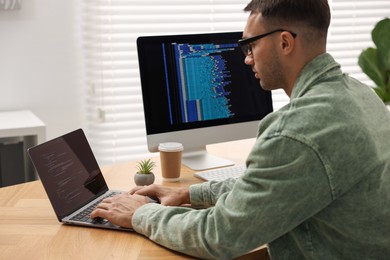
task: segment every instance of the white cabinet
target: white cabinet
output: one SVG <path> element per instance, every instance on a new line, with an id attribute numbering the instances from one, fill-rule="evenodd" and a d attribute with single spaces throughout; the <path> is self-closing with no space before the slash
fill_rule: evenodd
<path id="1" fill-rule="evenodd" d="M 26 110 L 20 111 L 8 111 L 0 112 L 0 186 L 6 186 L 37 179 L 37 176 L 27 154 L 27 149 L 43 142 L 46 140 L 46 126 L 41 120 L 30 111 Z"/>

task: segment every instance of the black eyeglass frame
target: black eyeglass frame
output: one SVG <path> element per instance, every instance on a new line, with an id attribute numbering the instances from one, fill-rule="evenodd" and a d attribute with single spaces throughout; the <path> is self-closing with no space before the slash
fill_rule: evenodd
<path id="1" fill-rule="evenodd" d="M 282 29 L 277 29 L 266 33 L 255 36 L 249 38 L 243 39 L 238 40 L 238 43 L 241 49 L 245 56 L 249 56 L 252 52 L 250 44 L 251 43 L 265 37 L 277 32 L 285 32 L 283 31 L 289 32 L 294 38 L 298 35 L 297 34 L 288 30 Z"/>

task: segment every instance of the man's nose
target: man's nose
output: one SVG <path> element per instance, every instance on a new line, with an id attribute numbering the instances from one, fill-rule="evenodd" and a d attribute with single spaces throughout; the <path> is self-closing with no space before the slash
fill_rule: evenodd
<path id="1" fill-rule="evenodd" d="M 247 55 L 244 60 L 244 63 L 247 65 L 252 65 L 253 63 L 253 59 L 252 55 Z"/>

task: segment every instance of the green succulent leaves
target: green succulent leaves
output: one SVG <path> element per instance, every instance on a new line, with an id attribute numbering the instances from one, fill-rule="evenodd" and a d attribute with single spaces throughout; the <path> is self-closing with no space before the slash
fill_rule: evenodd
<path id="1" fill-rule="evenodd" d="M 152 173 L 152 171 L 156 165 L 151 159 L 146 159 L 148 160 L 143 160 L 139 162 L 138 161 L 137 167 L 139 175 L 140 174 L 148 174 Z"/>

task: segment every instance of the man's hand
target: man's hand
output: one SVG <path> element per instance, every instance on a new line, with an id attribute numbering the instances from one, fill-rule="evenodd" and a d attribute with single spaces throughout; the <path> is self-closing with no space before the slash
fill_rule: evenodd
<path id="1" fill-rule="evenodd" d="M 105 199 L 97 206 L 90 216 L 92 218 L 100 217 L 106 219 L 112 223 L 121 226 L 121 227 L 132 228 L 132 218 L 135 211 L 140 207 L 145 204 L 149 203 L 149 198 L 144 196 L 136 195 L 131 195 L 128 193 L 122 193 L 120 195 Z"/>
<path id="2" fill-rule="evenodd" d="M 166 206 L 179 206 L 185 204 L 190 204 L 189 190 L 185 188 L 172 188 L 159 185 L 153 184 L 148 186 L 138 186 L 129 191 L 129 194 L 136 194 L 150 197 L 151 198 L 159 200 L 160 204 Z"/>

